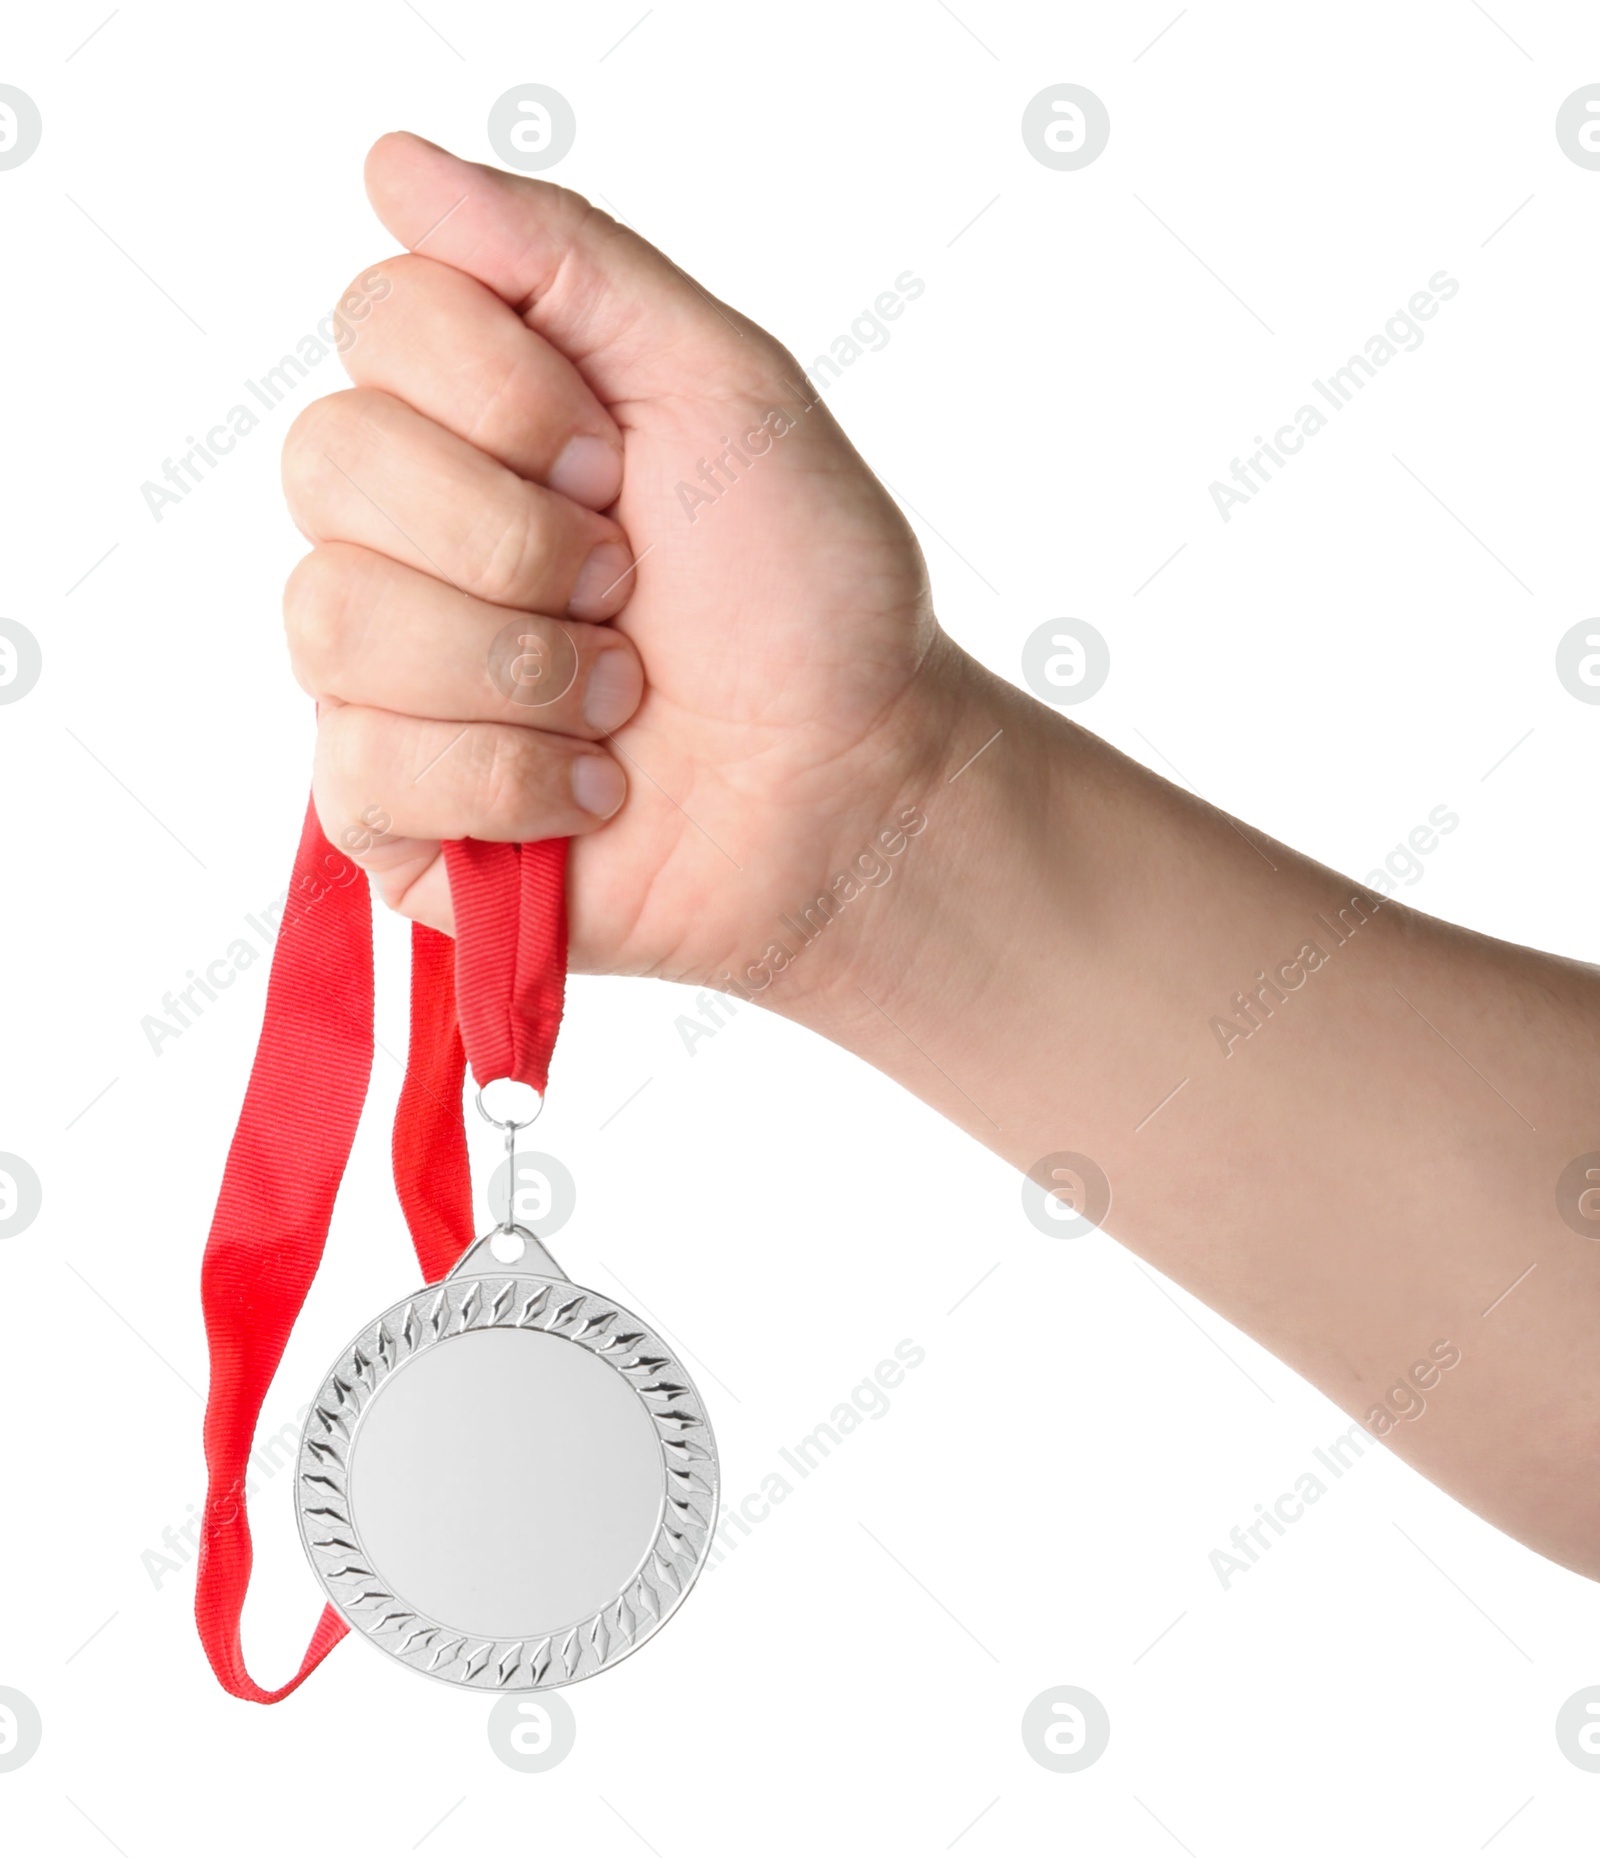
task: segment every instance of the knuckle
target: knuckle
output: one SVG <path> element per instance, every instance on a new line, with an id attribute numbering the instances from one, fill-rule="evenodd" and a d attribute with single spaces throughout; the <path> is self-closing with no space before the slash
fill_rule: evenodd
<path id="1" fill-rule="evenodd" d="M 431 262 L 403 252 L 365 266 L 352 277 L 348 285 L 336 300 L 336 311 L 356 322 L 365 321 L 378 303 L 409 278 L 415 267 Z"/>
<path id="2" fill-rule="evenodd" d="M 542 501 L 520 489 L 508 497 L 487 499 L 477 520 L 462 542 L 462 568 L 466 590 L 491 604 L 515 606 L 527 598 L 540 581 L 540 563 L 547 557 L 553 540 L 551 521 Z"/>
<path id="3" fill-rule="evenodd" d="M 391 403 L 391 397 L 372 388 L 351 386 L 314 399 L 297 414 L 284 438 L 283 457 L 286 480 L 292 481 L 302 475 L 326 475 L 328 454 L 349 451 L 372 426 L 380 424 Z"/>
<path id="4" fill-rule="evenodd" d="M 342 390 L 314 400 L 301 409 L 292 422 L 285 437 L 283 450 L 286 470 L 302 468 L 308 458 L 319 458 L 337 427 L 343 423 L 342 404 L 351 390 Z"/>
<path id="5" fill-rule="evenodd" d="M 479 810 L 491 837 L 510 839 L 526 836 L 536 815 L 538 796 L 548 780 L 548 751 L 532 732 L 518 727 L 502 727 L 486 730 L 479 774 Z"/>
<path id="6" fill-rule="evenodd" d="M 385 772 L 394 766 L 393 719 L 378 712 L 334 704 L 319 715 L 313 795 L 324 834 L 339 851 L 360 864 L 396 829 L 385 790 L 390 784 Z"/>
<path id="7" fill-rule="evenodd" d="M 349 414 L 340 404 L 346 397 L 340 392 L 311 402 L 297 415 L 285 435 L 282 452 L 282 482 L 292 508 L 299 514 L 311 510 L 326 493 L 334 474 L 329 462 L 329 452 L 339 448 L 349 427 Z"/>
<path id="8" fill-rule="evenodd" d="M 377 712 L 342 704 L 320 713 L 318 720 L 320 759 L 326 774 L 330 796 L 342 806 L 347 795 L 362 791 L 371 784 L 369 777 L 379 764 L 377 736 L 383 720 Z"/>
<path id="9" fill-rule="evenodd" d="M 298 682 L 313 696 L 328 694 L 353 642 L 352 622 L 354 579 L 346 551 L 330 545 L 316 548 L 297 563 L 285 584 L 283 599 L 284 621 L 291 665 Z"/>
<path id="10" fill-rule="evenodd" d="M 380 448 L 392 427 L 397 404 L 391 396 L 370 388 L 352 387 L 317 398 L 299 412 L 285 436 L 282 455 L 282 481 L 291 512 L 305 532 L 315 540 L 324 518 L 333 518 L 351 494 L 351 478 L 363 475 L 363 454 Z"/>

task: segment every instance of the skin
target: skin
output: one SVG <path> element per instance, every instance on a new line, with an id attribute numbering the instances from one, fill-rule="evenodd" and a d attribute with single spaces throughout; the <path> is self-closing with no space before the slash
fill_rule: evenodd
<path id="1" fill-rule="evenodd" d="M 548 184 L 465 164 L 413 136 L 387 135 L 370 153 L 366 184 L 381 221 L 407 251 L 363 272 L 373 303 L 344 359 L 355 386 L 306 409 L 285 443 L 288 505 L 314 549 L 290 579 L 284 607 L 293 669 L 320 704 L 315 801 L 328 836 L 354 846 L 392 909 L 450 932 L 441 839 L 573 837 L 569 902 L 573 967 L 737 990 L 868 1060 L 1022 1169 L 1066 1149 L 1094 1157 L 1114 1189 L 1106 1229 L 1296 1368 L 1429 1477 L 1504 1530 L 1573 1569 L 1600 1576 L 1600 1249 L 1559 1217 L 1555 1183 L 1572 1158 L 1600 1147 L 1600 975 L 1591 967 L 1479 936 L 1384 900 L 1182 792 L 977 666 L 937 626 L 922 558 L 907 523 L 778 343 L 586 201 Z M 893 869 L 805 944 L 789 925 L 866 852 Z M 503 695 L 515 652 L 543 665 L 532 706 Z M 733 439 L 749 454 L 705 474 Z"/>

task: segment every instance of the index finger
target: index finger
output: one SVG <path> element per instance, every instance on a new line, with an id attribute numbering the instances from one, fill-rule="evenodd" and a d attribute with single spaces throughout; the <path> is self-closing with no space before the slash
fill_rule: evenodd
<path id="1" fill-rule="evenodd" d="M 574 365 L 487 286 L 451 265 L 404 253 L 366 271 L 355 287 L 371 305 L 342 361 L 355 385 L 382 389 L 530 481 L 538 482 L 591 509 L 605 509 L 617 497 L 622 475 L 622 434 Z"/>

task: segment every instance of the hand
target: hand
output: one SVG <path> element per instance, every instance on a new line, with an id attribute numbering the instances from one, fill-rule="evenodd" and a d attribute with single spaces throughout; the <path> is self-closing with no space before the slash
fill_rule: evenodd
<path id="1" fill-rule="evenodd" d="M 326 833 L 357 852 L 393 909 L 445 931 L 453 926 L 440 840 L 573 837 L 568 904 L 574 967 L 713 982 L 759 963 L 784 913 L 799 911 L 925 794 L 948 757 L 955 654 L 933 620 L 923 560 L 907 524 L 777 341 L 709 297 L 654 248 L 569 191 L 462 162 L 412 135 L 380 139 L 366 165 L 369 195 L 389 231 L 425 253 L 384 260 L 353 296 L 371 304 L 344 359 L 355 387 L 309 406 L 286 439 L 284 472 L 291 512 L 315 548 L 289 579 L 284 608 L 295 674 L 320 704 L 314 799 Z"/>

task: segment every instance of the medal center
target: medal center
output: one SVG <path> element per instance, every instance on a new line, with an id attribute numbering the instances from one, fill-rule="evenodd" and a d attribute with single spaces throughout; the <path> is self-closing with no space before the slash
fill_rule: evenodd
<path id="1" fill-rule="evenodd" d="M 637 1572 L 660 1524 L 664 1497 L 663 1457 L 653 1421 L 625 1377 L 578 1344 L 547 1332 L 487 1328 L 451 1337 L 402 1365 L 380 1386 L 361 1418 L 350 1450 L 348 1496 L 369 1566 L 397 1598 L 443 1625 L 483 1638 L 517 1638 L 549 1633 L 591 1617 L 620 1595 Z"/>

